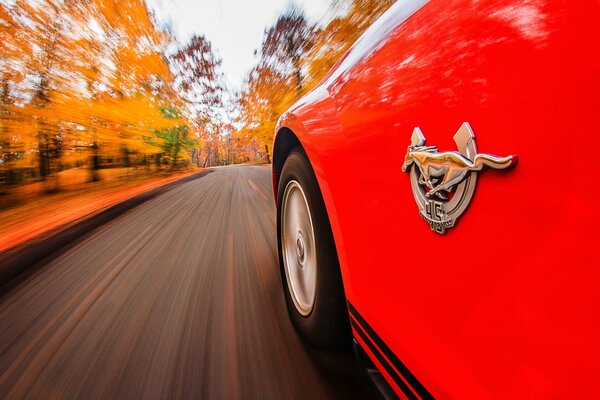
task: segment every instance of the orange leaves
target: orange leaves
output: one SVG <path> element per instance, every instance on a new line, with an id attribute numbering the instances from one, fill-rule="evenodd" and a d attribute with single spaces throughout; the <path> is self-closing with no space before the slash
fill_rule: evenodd
<path id="1" fill-rule="evenodd" d="M 49 0 L 39 1 L 17 0 L 10 6 L 0 3 L 0 127 L 0 170 L 25 163 L 32 174 L 38 166 L 41 177 L 74 163 L 87 163 L 93 156 L 97 167 L 98 157 L 111 162 L 122 159 L 143 158 L 163 152 L 158 131 L 188 124 L 180 117 L 167 119 L 161 111 L 164 107 L 174 107 L 183 103 L 172 87 L 173 77 L 164 53 L 169 37 L 157 28 L 143 0 Z"/>
<path id="2" fill-rule="evenodd" d="M 245 85 L 239 99 L 241 132 L 240 136 L 249 141 L 254 139 L 262 146 L 271 144 L 277 118 L 288 108 L 305 93 L 305 67 L 302 63 L 302 55 L 310 49 L 314 43 L 313 39 L 316 27 L 307 21 L 302 11 L 296 8 L 292 7 L 281 15 L 272 26 L 265 31 L 265 37 L 261 48 L 258 52 L 260 56 L 259 62 L 252 70 L 246 80 Z"/>
<path id="3" fill-rule="evenodd" d="M 240 113 L 239 123 L 243 126 L 239 134 L 247 140 L 255 140 L 264 145 L 271 145 L 277 118 L 305 93 L 316 85 L 351 46 L 367 27 L 371 25 L 393 2 L 393 0 L 334 0 L 329 14 L 335 16 L 331 20 L 313 25 L 305 19 L 301 10 L 291 8 L 280 16 L 266 31 L 262 46 L 257 52 L 262 56 L 248 76 L 238 102 Z"/>

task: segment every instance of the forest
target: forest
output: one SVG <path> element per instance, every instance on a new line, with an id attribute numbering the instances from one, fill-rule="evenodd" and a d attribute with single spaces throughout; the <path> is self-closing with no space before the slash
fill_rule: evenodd
<path id="1" fill-rule="evenodd" d="M 87 182 L 101 181 L 108 170 L 127 170 L 129 174 L 151 174 L 164 171 L 242 163 L 268 163 L 275 125 L 279 115 L 303 95 L 311 90 L 360 35 L 393 1 L 332 0 L 326 17 L 319 21 L 309 21 L 300 6 L 289 5 L 265 31 L 261 46 L 256 51 L 256 64 L 248 73 L 240 89 L 232 90 L 220 69 L 221 62 L 208 39 L 197 34 L 184 43 L 179 43 L 167 26 L 161 26 L 144 0 L 0 0 L 0 193 L 10 193 L 14 188 L 29 182 L 41 182 L 45 192 L 59 192 L 64 171 L 83 170 Z"/>

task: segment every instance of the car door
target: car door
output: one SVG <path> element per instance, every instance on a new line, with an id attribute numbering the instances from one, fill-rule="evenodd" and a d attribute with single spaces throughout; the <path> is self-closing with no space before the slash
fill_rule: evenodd
<path id="1" fill-rule="evenodd" d="M 391 353 L 381 354 L 413 394 L 460 398 L 588 398 L 600 396 L 596 375 L 599 350 L 599 259 L 596 173 L 599 119 L 598 1 L 575 2 L 542 0 L 433 0 L 422 6 L 400 1 L 393 9 L 397 21 L 418 10 L 398 26 L 391 17 L 358 59 L 351 59 L 325 82 L 338 113 L 344 136 L 343 147 L 346 171 L 339 167 L 337 183 L 329 183 L 344 242 L 342 262 L 346 293 L 351 307 Z M 415 127 L 419 127 L 427 142 L 441 151 L 458 151 L 453 137 L 465 121 L 472 127 L 479 153 L 519 156 L 519 162 L 512 170 L 485 170 L 477 173 L 477 184 L 469 206 L 443 236 L 430 228 L 415 202 L 409 174 L 401 169 Z M 403 392 L 389 372 L 384 374 L 397 392 Z"/>

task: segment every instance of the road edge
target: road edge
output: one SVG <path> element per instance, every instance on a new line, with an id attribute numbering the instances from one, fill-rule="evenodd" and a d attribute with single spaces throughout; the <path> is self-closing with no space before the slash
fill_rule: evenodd
<path id="1" fill-rule="evenodd" d="M 0 293 L 4 293 L 7 286 L 20 275 L 28 271 L 33 267 L 59 255 L 77 243 L 77 240 L 99 227 L 143 203 L 169 191 L 177 186 L 205 176 L 214 170 L 208 169 L 168 183 L 137 195 L 99 211 L 80 218 L 70 223 L 58 227 L 0 253 Z"/>

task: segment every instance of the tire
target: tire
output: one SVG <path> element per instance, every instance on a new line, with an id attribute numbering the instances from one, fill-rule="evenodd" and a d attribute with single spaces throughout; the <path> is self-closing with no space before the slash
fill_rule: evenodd
<path id="1" fill-rule="evenodd" d="M 350 333 L 344 293 L 338 260 L 332 233 L 323 199 L 313 170 L 302 148 L 298 146 L 291 151 L 283 166 L 278 186 L 277 219 L 279 258 L 283 285 L 288 312 L 293 323 L 302 336 L 312 345 L 319 348 L 338 348 L 350 342 Z"/>

